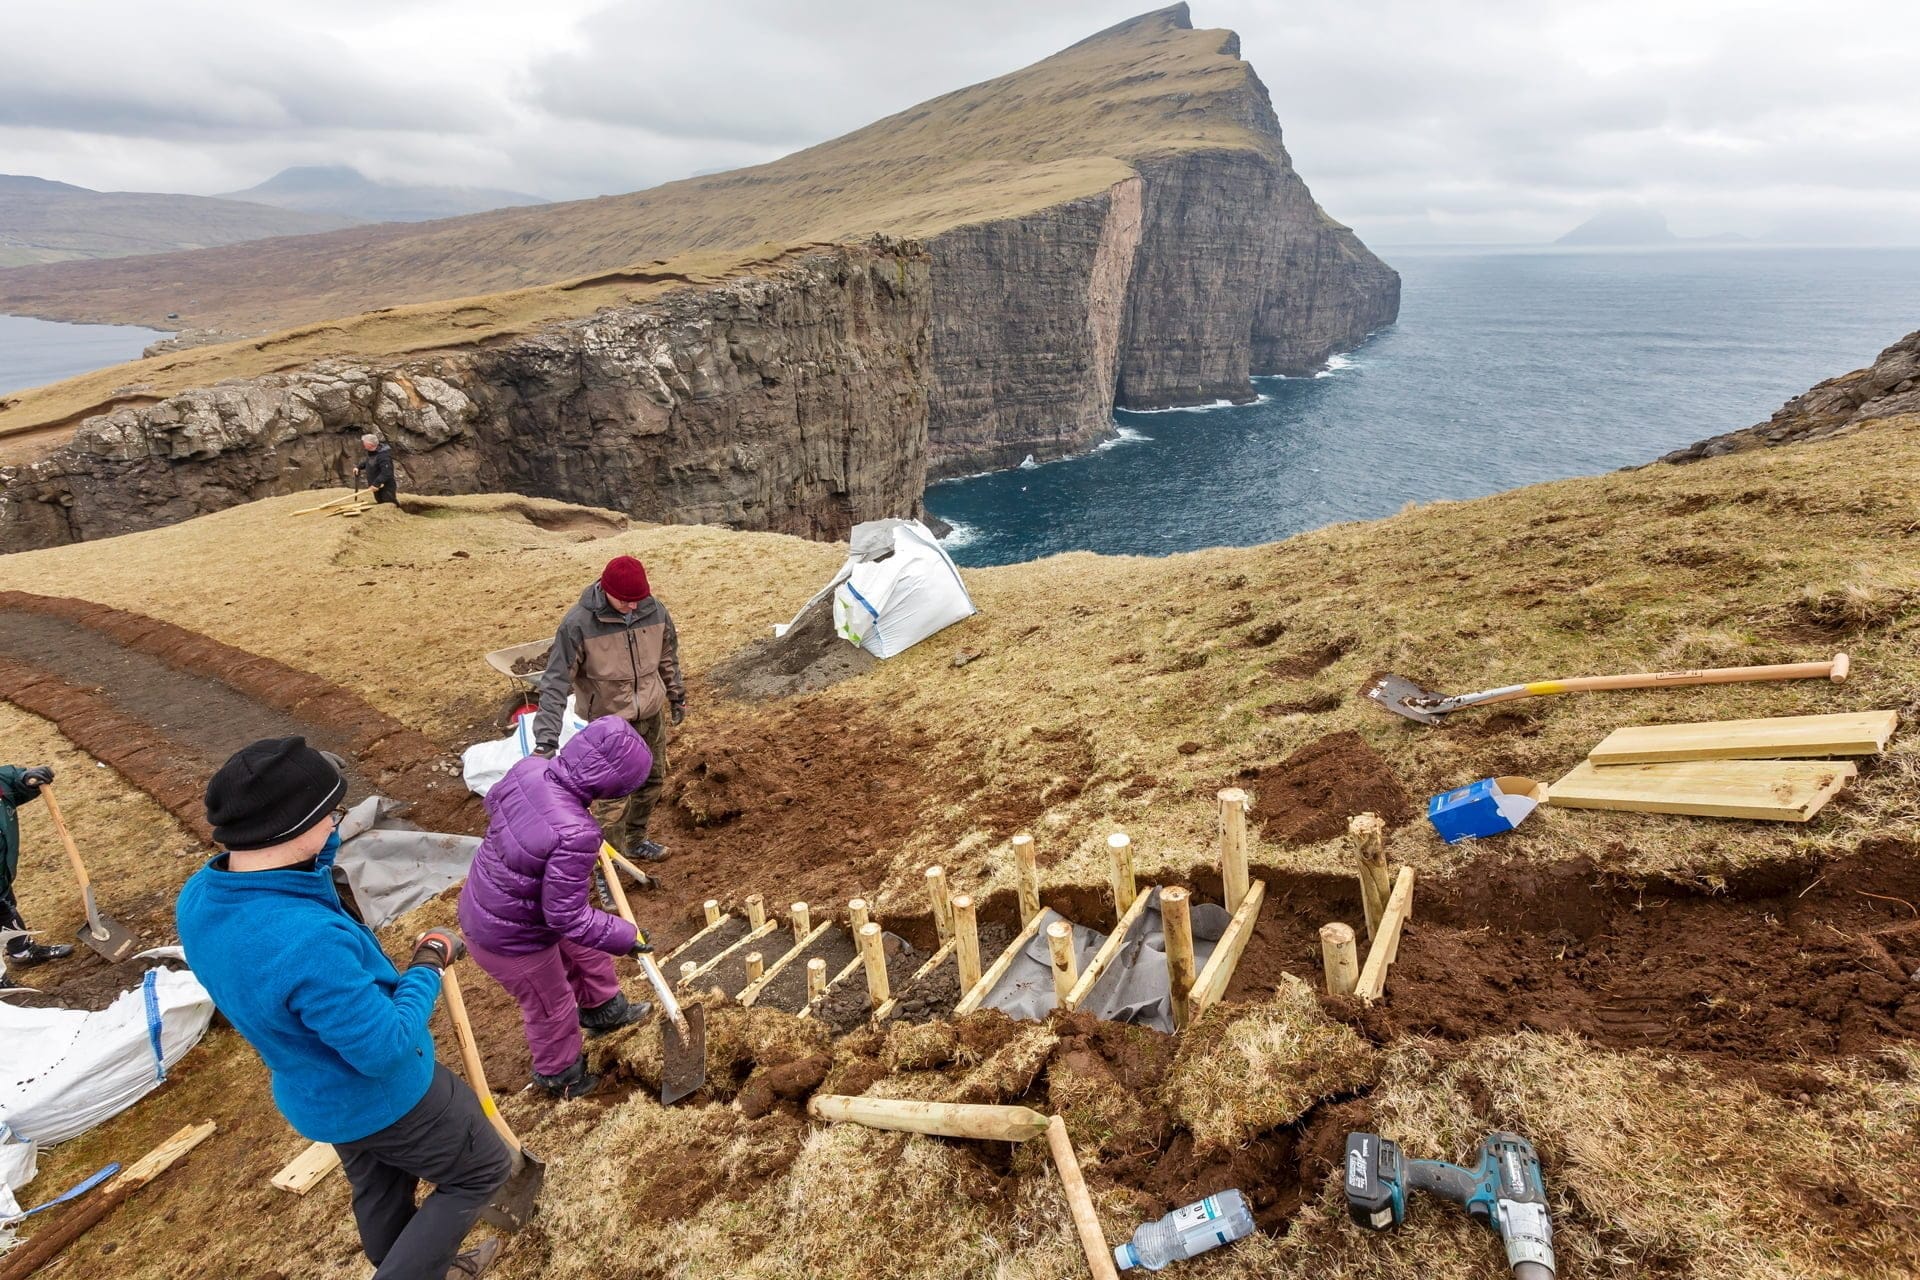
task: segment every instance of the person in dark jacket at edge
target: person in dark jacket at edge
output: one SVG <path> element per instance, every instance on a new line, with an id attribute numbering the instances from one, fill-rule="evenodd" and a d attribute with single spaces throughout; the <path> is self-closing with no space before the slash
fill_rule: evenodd
<path id="1" fill-rule="evenodd" d="M 540 684 L 540 704 L 534 725 L 535 752 L 550 757 L 556 749 L 568 695 L 575 696 L 577 714 L 588 722 L 611 714 L 627 721 L 642 735 L 651 755 L 651 768 L 644 783 L 630 795 L 608 838 L 627 858 L 659 863 L 668 855 L 665 848 L 648 837 L 649 820 L 665 784 L 667 725 L 680 725 L 686 712 L 686 695 L 678 655 L 677 633 L 666 607 L 653 595 L 643 564 L 624 554 L 608 561 L 598 581 L 588 586 L 559 625 Z M 658 883 L 650 878 L 639 887 L 656 888 Z"/>
<path id="2" fill-rule="evenodd" d="M 419 936 L 405 972 L 395 969 L 372 932 L 343 909 L 330 874 L 339 847 L 337 806 L 348 789 L 341 763 L 296 737 L 260 740 L 236 752 L 213 776 L 205 793 L 206 817 L 220 851 L 186 882 L 176 902 L 176 924 L 189 964 L 222 1013 L 268 1066 L 275 1106 L 303 1138 L 334 1145 L 351 1188 L 353 1214 L 375 1280 L 463 1280 L 483 1274 L 501 1249 L 496 1239 L 459 1251 L 480 1211 L 511 1173 L 512 1157 L 471 1088 L 436 1061 L 429 1020 L 441 990 L 443 970 L 466 953 L 458 934 L 436 929 Z M 434 1189 L 415 1206 L 421 1181 Z"/>
<path id="3" fill-rule="evenodd" d="M 397 505 L 397 485 L 394 460 L 390 446 L 381 442 L 374 434 L 365 434 L 360 439 L 367 456 L 354 466 L 356 471 L 364 474 L 376 503 Z"/>
<path id="4" fill-rule="evenodd" d="M 5 935 L 4 948 L 7 967 L 29 966 L 70 956 L 74 948 L 69 944 L 46 944 L 33 941 L 18 907 L 15 888 L 21 851 L 20 832 L 16 809 L 38 797 L 40 787 L 51 784 L 55 775 L 49 766 L 0 766 L 0 935 Z M 0 991 L 15 986 L 5 967 L 0 969 Z"/>

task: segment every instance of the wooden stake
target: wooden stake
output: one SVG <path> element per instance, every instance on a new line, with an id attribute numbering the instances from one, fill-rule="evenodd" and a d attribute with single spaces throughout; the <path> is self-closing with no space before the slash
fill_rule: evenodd
<path id="1" fill-rule="evenodd" d="M 1396 959 L 1400 936 L 1412 908 L 1414 873 L 1413 868 L 1403 866 L 1382 918 L 1380 929 L 1373 940 L 1355 989 L 1356 993 L 1369 1004 L 1383 997 L 1388 968 Z"/>
<path id="2" fill-rule="evenodd" d="M 703 910 L 705 923 L 709 928 L 719 923 L 721 919 L 720 903 L 715 899 L 708 899 L 703 904 Z"/>
<path id="3" fill-rule="evenodd" d="M 1190 994 L 1197 975 L 1197 969 L 1189 908 L 1189 891 L 1183 887 L 1170 887 L 1161 891 L 1160 902 L 1168 968 L 1172 1017 L 1176 1030 L 1186 1028 L 1190 1015 Z"/>
<path id="4" fill-rule="evenodd" d="M 1228 788 L 1218 792 L 1219 807 L 1220 853 L 1224 903 L 1229 912 L 1238 912 L 1249 888 L 1246 817 L 1248 797 L 1244 789 Z"/>
<path id="5" fill-rule="evenodd" d="M 870 1006 L 876 1009 L 891 998 L 886 962 L 881 939 L 882 930 L 878 923 L 870 922 L 858 931 L 858 942 L 865 968 L 870 998 Z"/>
<path id="6" fill-rule="evenodd" d="M 1036 856 L 1033 836 L 1023 833 L 1011 837 L 1016 864 L 1019 909 L 1022 925 L 1031 920 L 1040 912 L 1039 885 Z"/>
<path id="7" fill-rule="evenodd" d="M 1370 939 L 1377 936 L 1379 921 L 1392 887 L 1384 851 L 1385 824 L 1381 818 L 1371 812 L 1352 816 L 1348 823 L 1349 841 L 1360 886 L 1365 919 Z"/>
<path id="8" fill-rule="evenodd" d="M 980 980 L 981 965 L 975 904 L 970 895 L 961 894 L 952 898 L 954 916 L 956 951 L 960 989 L 963 994 Z"/>
<path id="9" fill-rule="evenodd" d="M 865 899 L 856 897 L 849 900 L 848 906 L 850 931 L 856 935 L 869 921 L 869 906 Z"/>
<path id="10" fill-rule="evenodd" d="M 811 931 L 810 908 L 806 902 L 793 902 L 790 908 L 790 919 L 796 946 L 800 944 Z"/>
<path id="11" fill-rule="evenodd" d="M 1063 1009 L 1068 1007 L 1068 998 L 1079 980 L 1078 966 L 1073 943 L 1072 924 L 1059 919 L 1048 926 L 1047 933 L 1057 1005 Z"/>
<path id="12" fill-rule="evenodd" d="M 698 973 L 700 967 L 696 962 L 688 961 L 682 963 L 680 969 L 680 980 L 682 984 L 690 982 Z"/>
<path id="13" fill-rule="evenodd" d="M 949 888 L 945 871 L 942 866 L 936 865 L 927 868 L 925 874 L 927 888 L 939 940 L 944 943 L 952 938 L 954 930 L 952 909 Z"/>
<path id="14" fill-rule="evenodd" d="M 1355 933 L 1351 927 L 1343 923 L 1334 922 L 1323 925 L 1319 932 L 1327 992 L 1334 996 L 1352 995 L 1357 983 L 1359 974 Z"/>
<path id="15" fill-rule="evenodd" d="M 766 967 L 760 980 L 756 982 L 749 982 L 735 997 L 743 1007 L 751 1007 L 756 1003 L 760 995 L 788 966 L 798 963 L 803 955 L 831 930 L 838 927 L 831 921 L 825 921 L 818 925 Z"/>
<path id="16" fill-rule="evenodd" d="M 750 930 L 757 931 L 765 924 L 765 910 L 763 896 L 759 894 L 755 894 L 747 896 L 746 903 Z"/>
<path id="17" fill-rule="evenodd" d="M 183 1128 L 110 1181 L 92 1200 L 65 1210 L 54 1222 L 39 1230 L 0 1261 L 0 1280 L 25 1280 L 59 1255 L 66 1247 L 113 1212 L 128 1197 L 161 1174 L 214 1133 L 215 1123 L 210 1120 Z"/>
<path id="18" fill-rule="evenodd" d="M 880 1129 L 952 1137 L 1014 1142 L 1023 1142 L 1047 1132 L 1048 1118 L 1026 1107 L 816 1094 L 809 1100 L 808 1111 L 813 1118 L 834 1122 L 853 1122 Z"/>
<path id="19" fill-rule="evenodd" d="M 816 957 L 807 961 L 807 999 L 809 1004 L 824 995 L 827 985 L 826 960 Z"/>
<path id="20" fill-rule="evenodd" d="M 1112 1256 L 1072 1147 L 1064 1121 L 1057 1115 L 1047 1120 L 1045 1133 L 1070 1211 L 1094 1280 L 1118 1280 Z"/>
<path id="21" fill-rule="evenodd" d="M 762 953 L 757 951 L 748 954 L 745 958 L 745 971 L 749 986 L 758 982 L 764 977 L 764 958 Z"/>
<path id="22" fill-rule="evenodd" d="M 1108 837 L 1107 843 L 1110 860 L 1110 883 L 1117 917 L 1124 916 L 1132 905 L 1137 895 L 1137 889 L 1134 871 L 1132 841 L 1125 833 L 1115 832 Z"/>

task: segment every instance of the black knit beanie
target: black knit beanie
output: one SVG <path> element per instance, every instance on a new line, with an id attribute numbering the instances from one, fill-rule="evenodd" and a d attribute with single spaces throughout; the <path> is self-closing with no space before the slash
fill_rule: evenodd
<path id="1" fill-rule="evenodd" d="M 340 758 L 308 746 L 303 736 L 258 740 L 237 752 L 214 774 L 205 791 L 206 816 L 216 843 L 229 850 L 242 851 L 261 849 L 293 839 L 326 818 L 348 789 Z"/>

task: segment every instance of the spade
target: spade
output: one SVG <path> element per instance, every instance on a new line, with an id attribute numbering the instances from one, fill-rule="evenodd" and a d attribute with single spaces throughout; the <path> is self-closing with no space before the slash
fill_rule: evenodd
<path id="1" fill-rule="evenodd" d="M 89 874 L 66 824 L 50 784 L 43 784 L 37 791 L 45 803 L 81 888 L 87 921 L 78 931 L 77 938 L 114 964 L 123 963 L 134 955 L 139 945 L 135 935 L 97 907 Z"/>

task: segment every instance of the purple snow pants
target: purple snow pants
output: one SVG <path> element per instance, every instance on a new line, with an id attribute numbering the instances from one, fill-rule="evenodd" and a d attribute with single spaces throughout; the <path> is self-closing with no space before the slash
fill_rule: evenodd
<path id="1" fill-rule="evenodd" d="M 562 940 L 558 944 L 527 955 L 500 956 L 468 941 L 469 952 L 480 968 L 507 990 L 519 1005 L 535 1073 L 554 1076 L 569 1068 L 581 1055 L 583 1038 L 578 1019 L 581 1009 L 603 1004 L 621 992 L 612 955 Z"/>

